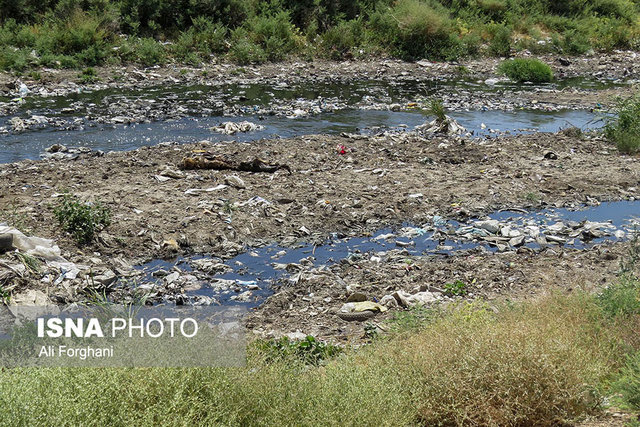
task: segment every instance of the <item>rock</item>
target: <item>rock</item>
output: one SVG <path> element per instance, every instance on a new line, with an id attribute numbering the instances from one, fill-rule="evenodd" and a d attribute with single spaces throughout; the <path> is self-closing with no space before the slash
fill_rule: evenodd
<path id="1" fill-rule="evenodd" d="M 231 299 L 237 301 L 241 302 L 245 302 L 249 301 L 253 294 L 253 292 L 251 291 L 246 291 L 236 295 L 232 296 Z"/>
<path id="2" fill-rule="evenodd" d="M 513 247 L 517 247 L 522 245 L 524 242 L 524 236 L 518 236 L 520 237 L 515 237 L 509 240 L 509 245 Z"/>

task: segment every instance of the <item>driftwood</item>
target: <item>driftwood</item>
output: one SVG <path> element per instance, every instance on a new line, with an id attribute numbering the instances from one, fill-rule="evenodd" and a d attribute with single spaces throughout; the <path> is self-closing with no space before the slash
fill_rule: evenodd
<path id="1" fill-rule="evenodd" d="M 259 172 L 269 173 L 273 173 L 280 169 L 287 170 L 291 174 L 291 169 L 288 165 L 274 164 L 270 164 L 259 158 L 255 158 L 252 160 L 242 162 L 235 164 L 220 156 L 205 156 L 196 157 L 184 157 L 179 164 L 179 168 L 183 170 L 205 169 L 212 170 L 231 170 L 261 173 Z"/>

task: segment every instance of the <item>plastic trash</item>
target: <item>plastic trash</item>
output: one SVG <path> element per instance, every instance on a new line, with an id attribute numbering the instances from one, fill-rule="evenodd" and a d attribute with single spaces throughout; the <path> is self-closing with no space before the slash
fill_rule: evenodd
<path id="1" fill-rule="evenodd" d="M 29 255 L 40 257 L 48 261 L 52 261 L 67 262 L 63 257 L 62 259 L 60 248 L 55 244 L 53 240 L 36 237 L 28 237 L 18 230 L 12 227 L 6 226 L 0 226 L 0 235 L 8 234 L 12 236 L 12 247 L 28 254 Z"/>

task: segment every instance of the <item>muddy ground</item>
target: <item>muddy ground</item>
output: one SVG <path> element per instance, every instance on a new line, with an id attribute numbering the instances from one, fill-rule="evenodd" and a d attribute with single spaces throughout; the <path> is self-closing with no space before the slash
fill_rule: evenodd
<path id="1" fill-rule="evenodd" d="M 85 153 L 74 159 L 31 161 L 0 165 L 0 222 L 7 222 L 32 235 L 54 239 L 67 260 L 92 267 L 94 274 L 103 270 L 124 271 L 126 266 L 159 257 L 169 258 L 180 254 L 203 253 L 226 259 L 249 248 L 275 242 L 288 247 L 300 242 L 321 243 L 329 236 L 364 236 L 388 226 L 405 223 L 422 224 L 437 214 L 447 218 L 467 219 L 505 208 L 537 209 L 552 206 L 572 207 L 607 200 L 640 198 L 640 163 L 637 157 L 623 156 L 597 135 L 538 134 L 475 140 L 404 133 L 377 137 L 312 135 L 299 138 L 220 143 L 203 142 L 189 145 L 166 144 L 127 152 Z M 554 246 L 537 254 L 525 249 L 496 255 L 474 252 L 443 258 L 405 256 L 399 248 L 380 261 L 362 260 L 338 263 L 326 271 L 301 270 L 295 287 L 288 282 L 277 283 L 275 294 L 249 316 L 247 325 L 262 337 L 297 332 L 343 341 L 362 339 L 365 323 L 341 321 L 335 314 L 351 293 L 358 291 L 377 301 L 395 291 L 437 290 L 458 279 L 470 285 L 468 298 L 524 297 L 556 286 L 564 290 L 602 285 L 613 278 L 625 246 L 620 243 L 583 252 Z M 112 223 L 91 245 L 79 245 L 59 226 L 52 213 L 61 193 L 67 191 L 85 200 L 102 201 L 112 211 Z M 38 288 L 56 302 L 73 302 L 92 283 L 83 276 L 57 284 L 43 283 L 38 275 L 28 273 L 15 281 L 12 293 Z M 259 157 L 267 163 L 288 166 L 273 172 L 181 169 L 185 158 L 204 157 L 236 165 Z M 378 317 L 391 317 L 399 308 Z"/>

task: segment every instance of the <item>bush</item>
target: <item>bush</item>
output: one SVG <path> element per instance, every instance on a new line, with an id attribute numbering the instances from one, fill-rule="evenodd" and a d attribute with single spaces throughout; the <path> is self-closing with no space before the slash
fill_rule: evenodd
<path id="1" fill-rule="evenodd" d="M 436 2 L 423 2 L 416 0 L 399 0 L 394 8 L 384 13 L 380 12 L 372 16 L 371 27 L 377 34 L 378 41 L 394 50 L 396 55 L 407 60 L 414 60 L 423 58 L 436 59 L 455 59 L 463 53 L 463 46 L 453 22 L 449 17 L 446 9 Z"/>
<path id="2" fill-rule="evenodd" d="M 495 25 L 489 30 L 492 32 L 493 36 L 489 44 L 489 49 L 491 53 L 496 56 L 503 57 L 507 57 L 510 55 L 512 42 L 511 37 L 512 32 L 511 29 L 504 25 Z"/>
<path id="3" fill-rule="evenodd" d="M 552 81 L 553 75 L 551 68 L 546 64 L 536 59 L 515 59 L 502 62 L 497 70 L 511 79 L 520 82 L 544 83 Z"/>
<path id="4" fill-rule="evenodd" d="M 605 127 L 605 136 L 610 142 L 615 143 L 619 151 L 626 154 L 634 154 L 640 152 L 640 96 L 637 95 L 625 100 L 618 100 L 617 113 L 616 117 L 609 119 Z"/>
<path id="5" fill-rule="evenodd" d="M 258 16 L 252 18 L 244 25 L 251 40 L 262 48 L 267 58 L 272 61 L 282 60 L 290 53 L 296 50 L 298 44 L 302 37 L 297 34 L 295 27 L 290 22 L 287 12 L 281 12 L 274 15 Z"/>
<path id="6" fill-rule="evenodd" d="M 352 49 L 356 48 L 362 43 L 363 33 L 363 25 L 360 20 L 344 21 L 328 30 L 321 36 L 321 48 L 324 54 L 330 58 L 335 60 L 339 60 L 352 55 Z"/>
<path id="7" fill-rule="evenodd" d="M 54 210 L 54 215 L 64 230 L 72 234 L 77 241 L 82 244 L 92 241 L 96 233 L 100 231 L 109 225 L 111 215 L 109 209 L 98 203 L 93 204 L 80 202 L 77 198 L 68 194 L 64 194 Z"/>
<path id="8" fill-rule="evenodd" d="M 204 17 L 200 17 L 193 20 L 193 26 L 179 35 L 175 43 L 171 48 L 172 53 L 179 58 L 185 59 L 199 53 L 205 57 L 213 53 L 222 53 L 227 51 L 228 45 L 226 39 L 228 31 L 226 27 L 219 23 L 214 23 L 210 20 Z"/>
<path id="9" fill-rule="evenodd" d="M 247 65 L 253 63 L 261 63 L 266 61 L 266 55 L 262 47 L 250 40 L 247 32 L 244 28 L 239 28 L 232 33 L 232 43 L 229 52 L 230 58 L 235 62 L 241 65 Z"/>
<path id="10" fill-rule="evenodd" d="M 141 38 L 134 46 L 134 53 L 137 60 L 145 66 L 150 66 L 164 63 L 166 55 L 164 46 L 152 38 Z"/>

